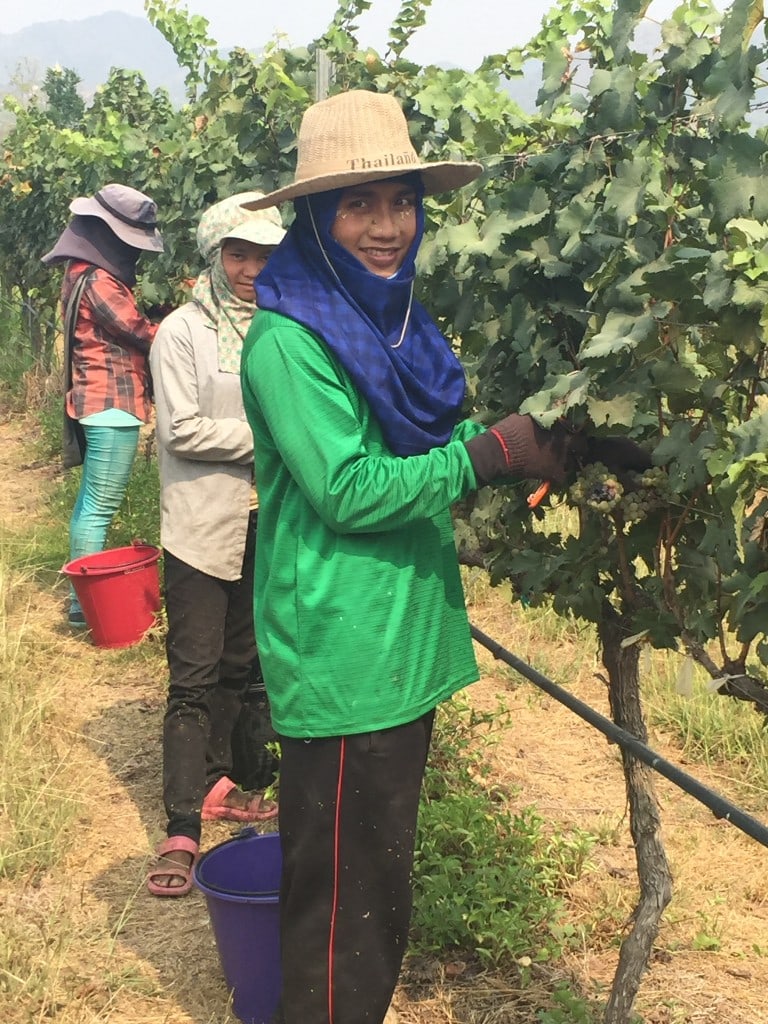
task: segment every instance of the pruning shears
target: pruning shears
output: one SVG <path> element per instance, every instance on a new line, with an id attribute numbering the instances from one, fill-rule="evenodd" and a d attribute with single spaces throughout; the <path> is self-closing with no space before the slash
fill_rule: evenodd
<path id="1" fill-rule="evenodd" d="M 528 496 L 527 501 L 528 507 L 532 509 L 538 506 L 550 490 L 550 481 L 544 481 L 532 494 Z"/>

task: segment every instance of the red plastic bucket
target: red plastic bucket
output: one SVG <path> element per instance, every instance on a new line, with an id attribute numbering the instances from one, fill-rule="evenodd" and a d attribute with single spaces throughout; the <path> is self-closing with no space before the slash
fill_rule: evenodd
<path id="1" fill-rule="evenodd" d="M 112 648 L 126 647 L 139 642 L 155 622 L 157 613 L 161 607 L 158 566 L 161 550 L 156 546 L 145 544 L 135 544 L 130 546 L 105 550 L 83 556 L 64 565 L 61 572 L 70 579 L 81 606 L 94 644 L 99 647 Z"/>

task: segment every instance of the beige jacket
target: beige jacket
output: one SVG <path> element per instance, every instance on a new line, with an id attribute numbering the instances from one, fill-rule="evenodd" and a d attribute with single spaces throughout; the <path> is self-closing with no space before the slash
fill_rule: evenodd
<path id="1" fill-rule="evenodd" d="M 193 301 L 170 314 L 161 324 L 150 352 L 150 365 L 154 384 L 161 493 L 161 545 L 176 557 L 199 570 L 222 580 L 240 579 L 252 493 L 253 439 L 244 414 L 239 374 L 223 373 L 218 370 L 216 327 Z"/>

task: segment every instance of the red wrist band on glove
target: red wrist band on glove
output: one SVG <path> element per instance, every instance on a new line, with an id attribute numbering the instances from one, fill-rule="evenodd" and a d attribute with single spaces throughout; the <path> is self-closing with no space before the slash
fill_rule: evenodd
<path id="1" fill-rule="evenodd" d="M 498 430 L 491 428 L 489 432 L 496 438 L 501 446 L 507 468 L 509 468 L 511 463 L 509 449 L 504 439 Z"/>

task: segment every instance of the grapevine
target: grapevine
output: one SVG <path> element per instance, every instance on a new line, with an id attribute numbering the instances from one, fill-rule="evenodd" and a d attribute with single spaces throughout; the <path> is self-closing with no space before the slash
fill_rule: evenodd
<path id="1" fill-rule="evenodd" d="M 418 66 L 403 58 L 407 36 L 430 0 L 404 3 L 384 56 L 358 49 L 352 22 L 368 0 L 340 0 L 339 12 L 320 47 L 336 72 L 329 89 L 364 88 L 395 94 L 406 111 L 415 148 L 428 159 L 478 158 L 489 173 L 448 197 L 427 197 L 429 228 L 420 252 L 420 287 L 433 314 L 470 369 L 474 413 L 521 411 L 548 427 L 560 416 L 638 438 L 667 468 L 618 475 L 601 464 L 586 467 L 567 493 L 580 521 L 543 531 L 517 488 L 483 489 L 472 499 L 466 524 L 495 583 L 508 582 L 533 606 L 551 596 L 555 613 L 596 624 L 610 686 L 611 707 L 640 735 L 643 725 L 638 676 L 638 634 L 657 648 L 686 649 L 714 679 L 738 677 L 746 699 L 768 714 L 768 564 L 761 497 L 768 489 L 768 415 L 764 410 L 768 284 L 768 140 L 749 115 L 766 105 L 754 72 L 768 60 L 768 45 L 754 29 L 764 10 L 758 0 L 727 3 L 725 12 L 683 2 L 664 28 L 657 60 L 635 49 L 648 4 L 629 0 L 555 0 L 538 36 L 525 47 L 489 56 L 477 72 Z M 261 58 L 236 49 L 222 62 L 204 26 L 178 9 L 175 0 L 145 0 L 150 19 L 162 30 L 188 74 L 188 103 L 179 111 L 127 71 L 110 76 L 75 129 L 57 127 L 55 110 L 16 103 L 14 128 L 5 136 L 0 184 L 0 298 L 15 294 L 37 305 L 38 319 L 30 321 L 30 349 L 37 357 L 55 353 L 58 278 L 40 263 L 67 219 L 70 200 L 114 179 L 146 191 L 158 202 L 167 249 L 141 274 L 145 301 L 162 304 L 183 299 L 172 285 L 199 270 L 192 229 L 204 205 L 246 188 L 270 190 L 293 179 L 297 124 L 315 93 L 317 42 L 295 51 L 269 46 Z M 645 926 L 628 937 L 604 1020 L 608 1024 L 630 1019 L 638 978 L 648 963 L 659 917 L 671 890 L 652 796 L 628 758 L 625 764 L 633 835 L 637 835 L 642 901 L 634 918 Z M 518 74 L 530 59 L 544 63 L 536 113 L 525 117 L 498 81 Z M 659 530 L 632 527 L 663 508 Z M 579 34 L 580 72 L 575 81 L 572 39 Z M 15 354 L 19 340 L 10 332 L 0 345 Z"/>

